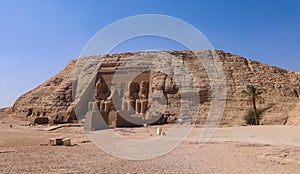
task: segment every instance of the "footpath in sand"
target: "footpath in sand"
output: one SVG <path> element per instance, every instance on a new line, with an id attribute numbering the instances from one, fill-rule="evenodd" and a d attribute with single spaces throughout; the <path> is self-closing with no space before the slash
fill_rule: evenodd
<path id="1" fill-rule="evenodd" d="M 210 141 L 203 145 L 198 143 L 199 135 L 203 129 L 199 128 L 195 128 L 187 139 L 174 150 L 155 159 L 136 161 L 122 159 L 110 155 L 96 147 L 93 143 L 89 142 L 81 127 L 63 127 L 52 130 L 45 126 L 34 126 L 36 127 L 22 126 L 27 122 L 21 122 L 2 115 L 0 117 L 0 173 L 111 173 L 271 173 L 300 173 L 300 127 L 284 126 L 252 126 L 240 127 L 218 128 Z M 146 139 L 151 136 L 155 136 L 157 126 L 134 128 L 120 128 L 113 130 L 121 135 L 129 138 L 140 139 Z M 45 146 L 51 137 L 70 137 L 74 146 Z M 171 125 L 164 125 L 163 129 L 167 130 Z"/>

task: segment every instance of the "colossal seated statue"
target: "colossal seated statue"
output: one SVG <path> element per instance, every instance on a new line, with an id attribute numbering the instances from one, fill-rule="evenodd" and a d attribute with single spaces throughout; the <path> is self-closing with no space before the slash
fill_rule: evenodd
<path id="1" fill-rule="evenodd" d="M 110 94 L 110 92 L 107 85 L 104 80 L 100 79 L 98 79 L 97 83 L 96 81 L 95 91 L 95 95 L 94 93 L 95 99 L 96 100 L 100 100 L 98 101 L 104 100 L 108 99 L 107 98 Z"/>

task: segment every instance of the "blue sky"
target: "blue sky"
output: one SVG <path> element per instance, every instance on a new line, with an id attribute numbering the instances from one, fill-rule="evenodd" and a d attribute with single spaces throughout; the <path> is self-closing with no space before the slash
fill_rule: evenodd
<path id="1" fill-rule="evenodd" d="M 300 50 L 300 1 L 254 0 L 218 0 L 211 0 L 207 1 L 195 0 L 186 1 L 181 0 L 87 0 L 0 0 L 0 75 L 1 79 L 0 92 L 0 107 L 10 106 L 20 95 L 37 86 L 57 73 L 68 64 L 70 60 L 78 57 L 82 48 L 93 35 L 104 27 L 120 19 L 134 15 L 145 14 L 160 14 L 172 16 L 188 22 L 202 32 L 212 44 L 214 48 L 272 65 L 291 70 L 300 71 L 300 64 L 298 51 Z M 181 47 L 168 41 L 158 44 L 159 38 L 146 38 L 139 40 L 131 41 L 121 46 L 119 50 L 124 51 L 177 49 Z"/>

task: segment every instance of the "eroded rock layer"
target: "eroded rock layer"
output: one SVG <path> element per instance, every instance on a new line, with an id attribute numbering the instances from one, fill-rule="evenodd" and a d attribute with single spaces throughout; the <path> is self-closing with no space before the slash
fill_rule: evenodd
<path id="1" fill-rule="evenodd" d="M 118 70 L 126 72 L 126 68 L 122 68 L 128 59 L 137 54 L 147 54 L 140 51 L 140 53 L 131 53 L 113 54 L 98 56 L 94 56 L 71 61 L 69 65 L 58 74 L 41 85 L 18 98 L 11 110 L 26 119 L 39 116 L 48 117 L 55 121 L 70 121 L 75 119 L 74 106 L 87 107 L 88 100 L 93 97 L 101 99 L 108 96 L 111 91 L 112 80 L 114 73 Z M 247 98 L 241 92 L 247 84 L 252 84 L 260 88 L 263 92 L 258 102 L 258 108 L 268 108 L 263 115 L 262 124 L 283 124 L 300 125 L 300 101 L 299 97 L 300 87 L 300 73 L 289 71 L 250 60 L 221 51 L 213 51 L 217 54 L 223 69 L 226 81 L 226 89 L 227 93 L 225 110 L 221 122 L 224 125 L 244 125 L 243 117 L 251 105 Z M 168 71 L 175 76 L 177 75 L 197 86 L 197 90 L 199 94 L 201 106 L 199 111 L 197 123 L 203 125 L 211 108 L 211 103 L 212 97 L 211 93 L 210 80 L 206 70 L 202 63 L 215 64 L 211 59 L 212 51 L 166 51 L 168 52 L 154 52 L 156 57 L 162 56 L 167 53 L 174 57 L 169 62 L 165 63 L 173 66 Z M 141 83 L 142 80 L 149 79 L 145 84 L 149 85 L 146 90 L 149 96 L 152 96 L 152 92 L 156 90 L 163 92 L 168 102 L 168 111 L 171 115 L 178 116 L 180 100 L 181 94 L 177 91 L 178 87 L 171 77 L 162 72 L 157 72 L 147 73 L 138 77 L 137 82 Z M 99 92 L 99 96 L 94 92 L 88 97 L 84 97 L 89 86 L 96 87 L 100 82 L 100 76 L 106 83 L 105 90 Z M 83 70 L 80 75 L 81 81 L 75 80 L 72 88 L 75 67 Z M 182 64 L 190 70 L 184 71 L 180 68 Z M 137 63 L 136 68 L 140 68 L 147 65 Z M 76 88 L 76 96 L 72 97 L 72 93 Z M 146 99 L 148 96 L 137 93 L 136 96 L 141 95 Z M 199 60 L 199 56 L 204 62 Z"/>

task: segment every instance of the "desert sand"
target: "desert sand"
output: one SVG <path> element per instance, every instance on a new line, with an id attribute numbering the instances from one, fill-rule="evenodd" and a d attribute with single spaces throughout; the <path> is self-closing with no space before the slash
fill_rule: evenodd
<path id="1" fill-rule="evenodd" d="M 207 144 L 198 144 L 198 137 L 202 128 L 195 128 L 187 139 L 174 150 L 155 159 L 135 161 L 122 159 L 112 156 L 101 150 L 89 141 L 81 127 L 65 127 L 50 131 L 48 126 L 25 126 L 29 122 L 20 121 L 16 118 L 1 113 L 0 118 L 0 173 L 273 173 L 300 173 L 300 127 L 286 126 L 252 126 L 238 127 L 218 128 L 212 139 Z M 129 138 L 142 139 L 151 136 L 155 136 L 157 126 L 133 128 L 118 128 L 114 130 L 121 135 Z M 71 138 L 72 146 L 52 146 L 48 145 L 49 141 L 53 137 L 67 137 Z M 168 128 L 172 125 L 163 125 L 163 130 Z"/>

